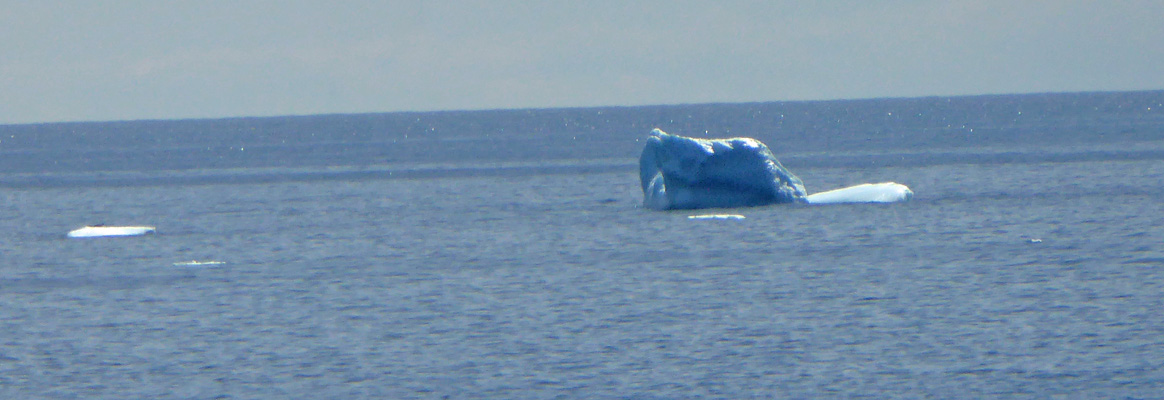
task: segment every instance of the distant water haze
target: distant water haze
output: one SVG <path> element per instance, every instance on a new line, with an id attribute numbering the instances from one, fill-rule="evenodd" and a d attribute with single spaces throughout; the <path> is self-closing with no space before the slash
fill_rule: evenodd
<path id="1" fill-rule="evenodd" d="M 8 173 L 137 172 L 188 170 L 212 170 L 219 174 L 239 168 L 385 168 L 424 165 L 463 166 L 506 163 L 558 163 L 582 160 L 633 163 L 651 129 L 704 138 L 745 136 L 762 140 L 790 168 L 801 166 L 917 165 L 961 160 L 965 162 L 1011 162 L 1017 157 L 1078 160 L 1111 157 L 1157 157 L 1160 121 L 1164 118 L 1164 91 L 1145 92 L 1049 94 L 807 102 L 787 102 L 598 108 L 366 114 L 200 120 L 0 125 L 0 170 Z M 1038 144 L 1039 153 L 1018 155 L 1008 149 Z M 1108 147 L 1141 142 L 1114 155 Z"/>

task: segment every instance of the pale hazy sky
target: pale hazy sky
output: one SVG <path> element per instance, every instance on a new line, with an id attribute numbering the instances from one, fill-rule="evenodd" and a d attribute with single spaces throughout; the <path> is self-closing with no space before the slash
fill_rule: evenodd
<path id="1" fill-rule="evenodd" d="M 807 1 L 550 1 L 254 1 L 0 1 L 0 123 L 187 118 L 371 112 L 801 100 L 1005 93 L 1164 89 L 1164 1 L 989 0 Z"/>

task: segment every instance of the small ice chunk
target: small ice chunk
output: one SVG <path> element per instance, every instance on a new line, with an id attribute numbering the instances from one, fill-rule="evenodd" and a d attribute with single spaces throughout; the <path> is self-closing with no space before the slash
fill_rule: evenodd
<path id="1" fill-rule="evenodd" d="M 140 236 L 155 233 L 156 229 L 153 227 L 112 227 L 99 226 L 95 227 L 87 227 L 70 230 L 68 237 L 101 237 L 124 236 Z"/>
<path id="2" fill-rule="evenodd" d="M 747 218 L 743 215 L 733 214 L 705 214 L 703 215 L 691 215 L 687 217 L 688 219 L 701 220 L 707 219 L 734 220 L 741 220 Z"/>
<path id="3" fill-rule="evenodd" d="M 191 260 L 187 261 L 175 262 L 172 264 L 175 266 L 200 266 L 221 265 L 226 263 L 222 261 L 203 261 Z"/>

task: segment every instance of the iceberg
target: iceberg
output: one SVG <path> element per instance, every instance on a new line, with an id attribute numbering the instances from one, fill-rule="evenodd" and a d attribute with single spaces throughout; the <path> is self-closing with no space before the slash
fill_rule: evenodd
<path id="1" fill-rule="evenodd" d="M 155 228 L 148 226 L 86 226 L 69 232 L 66 237 L 73 238 L 113 237 L 128 236 L 137 236 L 155 233 Z"/>
<path id="2" fill-rule="evenodd" d="M 752 138 L 700 139 L 668 134 L 659 129 L 653 129 L 640 157 L 640 177 L 644 198 L 643 207 L 658 210 L 747 207 L 781 203 L 827 204 L 848 203 L 886 203 L 908 201 L 914 194 L 907 186 L 892 182 L 865 184 L 807 195 L 802 181 L 783 166 L 764 143 Z"/>
<path id="3" fill-rule="evenodd" d="M 645 207 L 658 210 L 716 208 L 766 205 L 777 203 L 806 203 L 806 193 L 802 181 L 783 167 L 766 145 L 757 140 L 749 138 L 709 139 L 697 139 L 668 134 L 658 129 L 653 129 L 640 158 L 640 175 Z"/>

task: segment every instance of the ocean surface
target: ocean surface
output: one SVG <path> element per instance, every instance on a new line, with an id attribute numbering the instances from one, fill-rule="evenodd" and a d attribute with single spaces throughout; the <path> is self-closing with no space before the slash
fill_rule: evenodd
<path id="1" fill-rule="evenodd" d="M 1164 91 L 559 109 L 370 114 L 200 120 L 67 123 L 0 126 L 0 398 L 104 399 L 605 398 L 665 399 L 688 398 L 1161 398 L 1164 382 Z M 916 196 L 907 204 L 790 205 L 661 213 L 642 208 L 636 157 L 654 127 L 676 134 L 700 137 L 748 136 L 763 140 L 812 193 L 867 182 L 893 181 L 911 186 Z M 68 240 L 67 231 L 96 223 L 157 226 L 155 236 Z M 745 215 L 743 220 L 691 220 L 703 212 Z"/>

